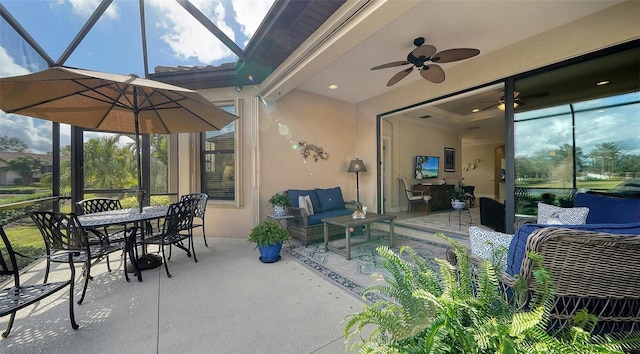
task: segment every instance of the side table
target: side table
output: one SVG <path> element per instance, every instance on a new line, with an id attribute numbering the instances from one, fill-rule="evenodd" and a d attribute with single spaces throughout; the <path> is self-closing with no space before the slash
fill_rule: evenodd
<path id="1" fill-rule="evenodd" d="M 288 231 L 287 226 L 282 222 L 292 218 L 293 220 L 294 216 L 292 215 L 287 215 L 289 214 L 284 215 L 268 214 L 267 219 L 273 220 L 277 222 L 282 228 Z M 287 240 L 287 242 L 290 248 L 294 248 L 295 247 L 291 244 L 289 240 Z"/>
<path id="2" fill-rule="evenodd" d="M 465 208 L 459 210 L 455 209 L 450 209 L 448 217 L 449 225 L 450 227 L 451 225 L 451 214 L 455 212 L 457 212 L 458 213 L 459 229 L 461 229 L 461 218 L 462 213 L 466 211 L 468 215 L 469 219 L 469 225 L 472 225 L 472 218 L 471 213 L 469 209 L 465 207 Z"/>

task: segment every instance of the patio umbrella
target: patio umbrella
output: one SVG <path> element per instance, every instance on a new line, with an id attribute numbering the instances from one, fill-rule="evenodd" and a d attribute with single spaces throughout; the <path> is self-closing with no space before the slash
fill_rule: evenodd
<path id="1" fill-rule="evenodd" d="M 40 72 L 21 76 L 0 78 L 0 107 L 4 112 L 25 115 L 73 125 L 94 130 L 135 134 L 136 154 L 138 177 L 138 198 L 141 209 L 143 197 L 139 140 L 139 134 L 169 134 L 218 130 L 230 123 L 238 117 L 223 110 L 195 91 L 143 78 L 64 67 L 53 67 Z"/>

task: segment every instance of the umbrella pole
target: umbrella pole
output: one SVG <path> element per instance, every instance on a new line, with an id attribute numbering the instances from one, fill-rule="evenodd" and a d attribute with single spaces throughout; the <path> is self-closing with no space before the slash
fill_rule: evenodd
<path id="1" fill-rule="evenodd" d="M 139 138 L 140 137 L 139 128 L 139 122 L 138 118 L 139 110 L 138 108 L 137 91 L 135 87 L 133 89 L 133 99 L 135 123 L 135 136 L 136 152 L 138 185 L 137 198 L 139 205 L 139 211 L 142 212 L 143 211 L 144 197 L 144 191 L 142 188 L 142 177 L 141 158 Z"/>

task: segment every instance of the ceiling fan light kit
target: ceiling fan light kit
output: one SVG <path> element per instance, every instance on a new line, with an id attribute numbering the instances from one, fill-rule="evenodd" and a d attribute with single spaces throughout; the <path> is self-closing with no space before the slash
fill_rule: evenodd
<path id="1" fill-rule="evenodd" d="M 414 68 L 418 68 L 422 77 L 428 81 L 435 83 L 442 83 L 445 79 L 445 74 L 443 69 L 434 63 L 447 63 L 467 59 L 476 56 L 481 52 L 477 49 L 467 48 L 460 48 L 450 49 L 438 52 L 434 46 L 430 45 L 424 45 L 425 40 L 424 37 L 419 37 L 414 40 L 413 44 L 417 47 L 407 55 L 406 61 L 397 61 L 384 64 L 371 68 L 371 70 L 375 70 L 411 64 L 412 66 L 397 73 L 388 81 L 387 86 L 392 86 L 410 74 Z M 428 64 L 430 62 L 435 64 Z"/>
<path id="2" fill-rule="evenodd" d="M 515 109 L 526 104 L 524 99 L 530 99 L 537 98 L 546 97 L 550 94 L 547 92 L 543 92 L 526 95 L 520 95 L 520 92 L 514 90 L 514 95 L 513 108 Z M 474 110 L 474 114 L 475 113 L 481 112 L 489 109 L 496 108 L 501 111 L 505 111 L 506 107 L 506 100 L 504 95 L 495 102 L 491 105 L 482 109 L 478 109 Z"/>

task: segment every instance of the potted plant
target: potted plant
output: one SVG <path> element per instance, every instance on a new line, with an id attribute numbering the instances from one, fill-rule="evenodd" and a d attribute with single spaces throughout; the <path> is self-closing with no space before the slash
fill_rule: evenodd
<path id="1" fill-rule="evenodd" d="M 268 219 L 261 222 L 251 230 L 248 241 L 256 243 L 256 247 L 259 251 L 261 256 L 260 259 L 263 263 L 272 263 L 278 261 L 280 258 L 280 252 L 282 245 L 282 243 L 288 239 L 289 235 L 288 231 L 286 230 L 275 221 L 270 219 Z"/>
<path id="2" fill-rule="evenodd" d="M 452 190 L 450 193 L 451 203 L 452 207 L 456 210 L 463 210 L 466 205 L 466 194 L 463 187 L 462 183 L 458 183 L 457 189 Z"/>
<path id="3" fill-rule="evenodd" d="M 292 202 L 289 196 L 285 194 L 275 193 L 268 201 L 269 205 L 274 206 L 275 215 L 280 216 L 286 215 L 286 208 L 292 206 Z"/>

